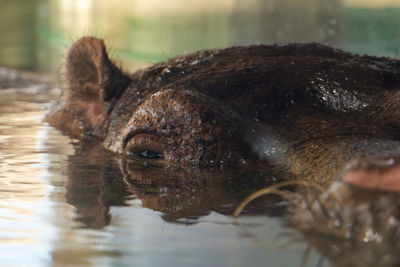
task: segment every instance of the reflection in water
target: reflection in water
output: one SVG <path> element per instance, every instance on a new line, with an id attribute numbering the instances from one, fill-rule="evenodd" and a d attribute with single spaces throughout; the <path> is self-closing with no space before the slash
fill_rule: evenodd
<path id="1" fill-rule="evenodd" d="M 229 215 L 241 200 L 247 195 L 267 183 L 265 176 L 246 170 L 231 172 L 227 170 L 201 170 L 197 168 L 180 169 L 172 167 L 164 167 L 148 166 L 119 159 L 95 144 L 77 145 L 75 154 L 70 156 L 68 162 L 68 179 L 66 200 L 76 208 L 76 219 L 86 228 L 75 232 L 77 239 L 66 242 L 52 252 L 53 258 L 57 263 L 65 264 L 70 262 L 68 255 L 75 255 L 76 264 L 88 264 L 117 266 L 134 263 L 139 266 L 188 266 L 203 266 L 207 264 L 219 266 L 243 266 L 250 262 L 255 266 L 264 266 L 267 261 L 275 266 L 298 265 L 307 244 L 292 244 L 291 238 L 280 237 L 279 233 L 283 232 L 280 219 L 273 217 L 283 212 L 274 196 L 255 203 L 242 219 L 240 225 Z M 309 262 L 316 262 L 319 257 L 315 253 Z M 286 242 L 291 242 L 288 249 L 279 246 Z M 260 213 L 272 215 L 272 217 L 251 215 Z"/>
<path id="2" fill-rule="evenodd" d="M 1 87 L 22 87 L 29 90 L 0 89 L 0 257 L 4 266 L 130 266 L 175 265 L 188 266 L 244 266 L 251 262 L 252 266 L 298 266 L 305 262 L 308 266 L 316 266 L 322 258 L 324 267 L 330 265 L 330 260 L 339 265 L 355 265 L 364 254 L 382 256 L 382 247 L 353 246 L 347 243 L 310 236 L 303 236 L 283 226 L 283 209 L 280 202 L 272 196 L 251 204 L 240 224 L 229 215 L 243 198 L 260 187 L 274 182 L 273 177 L 245 169 L 238 173 L 220 170 L 176 169 L 170 167 L 151 167 L 124 161 L 96 147 L 77 144 L 40 122 L 43 112 L 42 108 L 54 97 L 46 94 L 41 86 L 21 85 L 23 81 L 8 80 L 17 84 L 5 86 L 4 77 L 12 77 L 0 71 Z M 396 56 L 400 8 L 376 9 L 372 3 L 367 10 L 360 7 L 360 0 L 307 0 L 194 1 L 189 5 L 180 1 L 134 1 L 126 0 L 104 1 L 82 0 L 69 1 L 19 0 L 2 2 L 0 13 L 0 65 L 39 70 L 58 70 L 62 62 L 64 50 L 73 40 L 88 33 L 103 36 L 114 48 L 115 57 L 121 58 L 127 66 L 135 68 L 179 54 L 201 49 L 239 44 L 296 41 L 313 41 L 326 42 L 356 52 Z M 374 263 L 370 256 L 363 264 Z M 309 256 L 307 248 L 315 248 Z"/>
<path id="3" fill-rule="evenodd" d="M 251 262 L 253 266 L 263 266 L 267 263 L 276 266 L 298 266 L 304 263 L 313 267 L 322 259 L 324 266 L 337 265 L 356 265 L 361 257 L 364 266 L 385 262 L 397 255 L 397 243 L 353 243 L 297 232 L 285 226 L 285 208 L 280 200 L 270 196 L 252 203 L 238 222 L 230 214 L 246 196 L 260 188 L 276 182 L 270 170 L 256 171 L 250 169 L 230 170 L 150 166 L 143 163 L 127 161 L 105 151 L 97 144 L 81 144 L 60 135 L 57 131 L 40 123 L 43 112 L 42 108 L 54 97 L 50 94 L 33 95 L 31 90 L 0 89 L 0 252 L 3 264 L 18 266 L 28 263 L 32 266 L 129 266 L 133 263 L 140 266 L 158 265 L 169 266 L 204 266 L 206 259 L 206 264 L 222 266 L 243 266 Z M 366 252 L 370 257 L 363 257 Z"/>
<path id="4" fill-rule="evenodd" d="M 168 166 L 148 166 L 133 162 L 127 162 L 122 159 L 116 160 L 107 152 L 97 145 L 85 145 L 70 157 L 68 172 L 69 178 L 67 188 L 67 201 L 77 207 L 82 222 L 89 228 L 101 228 L 108 225 L 110 219 L 109 214 L 109 206 L 114 205 L 124 205 L 127 199 L 139 199 L 142 206 L 162 213 L 165 221 L 178 222 L 183 218 L 187 219 L 192 218 L 194 224 L 196 218 L 206 215 L 212 210 L 222 214 L 231 214 L 240 201 L 253 191 L 273 182 L 269 171 L 267 176 L 251 170 L 230 170 L 187 168 L 180 168 Z M 269 207 L 264 201 L 254 208 L 259 212 L 277 215 L 282 212 L 274 209 L 271 202 Z"/>
<path id="5" fill-rule="evenodd" d="M 0 253 L 3 264 L 10 266 L 129 266 L 133 263 L 137 266 L 204 266 L 205 262 L 220 266 L 242 266 L 250 262 L 255 266 L 264 266 L 266 261 L 274 266 L 285 265 L 298 265 L 307 246 L 305 242 L 292 244 L 293 236 L 288 238 L 278 235 L 285 230 L 278 216 L 282 211 L 275 198 L 267 198 L 253 205 L 241 219 L 241 226 L 229 214 L 244 197 L 269 180 L 253 172 L 232 173 L 219 170 L 177 169 L 152 167 L 124 162 L 96 146 L 75 144 L 55 130 L 40 123 L 42 109 L 51 98 L 41 95 L 22 94 L 14 90 L 2 89 L 0 94 Z M 309 261 L 316 263 L 319 257 L 316 253 Z M 288 242 L 292 243 L 289 247 L 280 247 Z M 259 216 L 260 213 L 273 216 Z"/>
<path id="6" fill-rule="evenodd" d="M 9 94 L 7 90 L 2 90 L 0 94 L 0 252 L 2 263 L 6 265 L 22 266 L 32 262 L 32 266 L 52 261 L 48 252 L 51 247 L 51 242 L 57 234 L 57 230 L 52 224 L 53 206 L 49 199 L 54 193 L 51 179 L 56 175 L 50 171 L 50 165 L 52 169 L 60 170 L 60 164 L 65 155 L 55 153 L 60 147 L 64 147 L 63 152 L 68 153 L 67 139 L 61 136 L 49 127 L 42 125 L 40 121 L 43 112 L 40 106 L 41 99 L 39 98 L 34 101 L 30 95 L 23 97 L 13 94 Z M 49 149 L 50 143 L 54 146 Z"/>

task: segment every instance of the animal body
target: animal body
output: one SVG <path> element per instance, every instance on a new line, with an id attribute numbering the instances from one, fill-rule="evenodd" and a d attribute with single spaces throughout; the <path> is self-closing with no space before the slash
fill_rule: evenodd
<path id="1" fill-rule="evenodd" d="M 160 165 L 238 168 L 251 165 L 261 169 L 267 166 L 282 180 L 294 179 L 319 183 L 328 189 L 315 199 L 305 198 L 294 206 L 293 219 L 303 229 L 318 229 L 345 237 L 349 232 L 349 225 L 363 217 L 355 214 L 365 214 L 369 218 L 376 218 L 384 225 L 391 218 L 397 221 L 397 194 L 400 189 L 400 172 L 398 156 L 400 152 L 400 60 L 356 55 L 319 44 L 262 45 L 202 51 L 174 58 L 128 75 L 120 69 L 109 59 L 103 40 L 91 37 L 83 37 L 70 48 L 66 61 L 65 100 L 56 105 L 45 118 L 47 122 L 70 136 L 85 140 L 95 140 L 107 149 L 126 159 Z M 333 223 L 328 228 L 323 218 Z M 374 213 L 371 209 L 390 212 Z M 328 216 L 321 206 L 328 208 Z M 363 231 L 371 230 L 371 223 Z M 381 193 L 370 195 L 371 190 Z M 382 191 L 386 200 L 382 201 Z"/>

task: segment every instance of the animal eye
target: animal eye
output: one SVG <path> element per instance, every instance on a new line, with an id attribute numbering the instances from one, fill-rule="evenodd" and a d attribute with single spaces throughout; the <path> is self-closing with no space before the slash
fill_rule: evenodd
<path id="1" fill-rule="evenodd" d="M 157 136 L 153 134 L 149 133 L 139 133 L 141 134 L 136 134 L 132 136 L 126 144 L 125 149 L 126 154 L 134 157 L 138 159 L 146 159 L 150 160 L 157 159 L 163 159 L 163 147 L 161 142 Z"/>
<path id="2" fill-rule="evenodd" d="M 158 159 L 163 158 L 162 154 L 159 153 L 151 150 L 144 150 L 139 153 L 139 156 L 146 159 Z"/>

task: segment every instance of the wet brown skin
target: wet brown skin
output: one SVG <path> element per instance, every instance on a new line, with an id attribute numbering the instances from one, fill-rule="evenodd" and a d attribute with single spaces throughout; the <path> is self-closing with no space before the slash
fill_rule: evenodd
<path id="1" fill-rule="evenodd" d="M 399 115 L 398 90 L 400 83 L 400 62 L 393 59 L 356 56 L 318 44 L 296 44 L 268 46 L 235 47 L 227 49 L 203 51 L 172 59 L 128 76 L 115 67 L 108 58 L 102 40 L 85 36 L 77 41 L 69 51 L 66 64 L 65 102 L 61 104 L 47 116 L 46 121 L 70 135 L 82 139 L 95 137 L 101 140 L 107 149 L 120 154 L 137 155 L 144 151 L 154 151 L 169 163 L 216 164 L 236 164 L 244 160 L 281 161 L 293 172 L 309 179 L 326 181 L 336 176 L 336 169 L 346 161 L 366 155 L 380 153 L 380 146 L 368 152 L 365 148 L 347 147 L 345 142 L 354 143 L 354 139 L 362 139 L 371 142 L 378 140 L 397 140 Z M 319 167 L 317 176 L 313 170 L 314 165 Z M 321 168 L 326 172 L 321 175 Z"/>
<path id="2" fill-rule="evenodd" d="M 107 149 L 122 156 L 124 160 L 138 159 L 157 164 L 164 164 L 176 166 L 242 166 L 253 165 L 259 168 L 266 168 L 281 180 L 294 179 L 308 180 L 328 186 L 343 173 L 344 167 L 350 162 L 365 158 L 400 154 L 399 130 L 400 62 L 394 59 L 354 55 L 319 44 L 298 44 L 240 47 L 203 51 L 175 58 L 129 75 L 121 71 L 109 60 L 102 40 L 84 36 L 71 47 L 67 57 L 66 68 L 65 101 L 56 106 L 47 116 L 46 121 L 71 136 L 87 140 L 97 139 Z M 310 229 L 317 223 L 320 227 L 315 227 L 318 231 L 333 233 L 346 237 L 334 224 L 325 229 L 327 224 L 311 218 L 325 215 L 321 209 L 310 209 L 314 200 L 307 192 L 303 194 L 308 204 L 297 203 L 293 217 L 299 228 Z M 341 194 L 334 185 L 325 194 L 339 193 L 341 200 L 334 199 L 326 205 L 334 211 L 333 204 L 338 203 L 345 205 L 355 199 L 356 192 Z M 368 174 L 361 183 L 339 178 L 338 182 L 368 192 L 362 184 L 369 184 Z M 390 180 L 389 184 L 399 186 L 398 178 Z M 387 193 L 387 185 L 383 183 L 378 188 Z M 309 212 L 309 216 L 297 216 L 302 210 Z M 388 202 L 383 202 L 378 207 L 384 211 Z M 366 197 L 362 203 L 370 203 L 372 198 Z"/>
<path id="3" fill-rule="evenodd" d="M 399 250 L 400 246 L 400 192 L 398 186 L 398 180 L 400 164 L 399 156 L 392 157 L 365 158 L 348 165 L 342 175 L 323 192 L 313 192 L 312 190 L 300 191 L 290 196 L 293 200 L 289 213 L 289 221 L 291 225 L 302 231 L 308 243 L 337 266 L 399 266 L 400 262 Z"/>
<path id="4" fill-rule="evenodd" d="M 392 157 L 365 158 L 348 165 L 341 176 L 335 181 L 323 192 L 298 192 L 294 200 L 296 204 L 292 206 L 292 221 L 300 228 L 307 231 L 316 231 L 342 238 L 376 242 L 381 242 L 389 237 L 398 241 L 400 237 L 400 199 L 399 180 L 400 156 Z"/>

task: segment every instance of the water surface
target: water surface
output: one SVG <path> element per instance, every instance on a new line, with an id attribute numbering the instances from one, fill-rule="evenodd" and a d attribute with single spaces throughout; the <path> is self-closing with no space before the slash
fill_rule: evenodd
<path id="1" fill-rule="evenodd" d="M 152 167 L 128 163 L 94 146 L 80 144 L 41 122 L 46 108 L 59 97 L 57 90 L 49 91 L 39 85 L 22 84 L 19 80 L 20 89 L 16 90 L 9 86 L 0 90 L 0 252 L 1 266 L 264 266 L 288 266 L 373 265 L 374 260 L 384 257 L 386 247 L 359 246 L 320 237 L 314 238 L 286 226 L 285 212 L 277 198 L 269 197 L 252 203 L 238 221 L 230 214 L 247 195 L 274 181 L 273 177 L 264 176 L 252 171 L 206 170 L 191 169 L 181 170 Z M 62 67 L 67 49 L 80 36 L 89 34 L 103 37 L 111 48 L 112 58 L 122 62 L 126 69 L 135 69 L 177 55 L 201 49 L 263 43 L 312 41 L 326 43 L 356 53 L 397 57 L 399 44 L 398 33 L 400 22 L 399 1 L 307 0 L 192 1 L 193 5 L 187 5 L 185 1 L 75 0 L 17 0 L 1 2 L 0 17 L 0 65 L 37 71 L 48 71 L 59 76 L 59 84 L 63 84 Z M 15 77 L 0 70 L 0 80 Z"/>
<path id="2" fill-rule="evenodd" d="M 280 208 L 267 210 L 265 202 L 259 202 L 237 221 L 230 213 L 244 197 L 258 188 L 264 179 L 254 174 L 240 174 L 247 182 L 236 183 L 234 175 L 227 170 L 188 170 L 174 174 L 156 167 L 133 166 L 122 171 L 120 159 L 89 145 L 84 147 L 76 141 L 62 135 L 56 130 L 41 122 L 45 109 L 57 95 L 48 94 L 36 94 L 31 90 L 19 91 L 2 89 L 0 93 L 0 257 L 4 266 L 222 266 L 300 266 L 309 245 L 302 239 L 300 234 L 283 225 L 284 219 L 279 214 Z M 313 251 L 312 257 L 307 259 L 307 264 L 315 265 L 322 257 Z"/>

